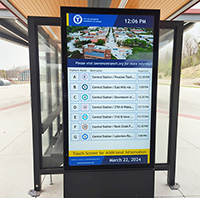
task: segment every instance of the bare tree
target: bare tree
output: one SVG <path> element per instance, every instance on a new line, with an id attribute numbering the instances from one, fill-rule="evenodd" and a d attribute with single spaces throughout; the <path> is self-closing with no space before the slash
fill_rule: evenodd
<path id="1" fill-rule="evenodd" d="M 0 70 L 0 78 L 6 79 L 7 77 L 6 71 L 4 70 Z"/>
<path id="2" fill-rule="evenodd" d="M 7 77 L 8 78 L 17 78 L 17 73 L 25 70 L 29 68 L 26 66 L 16 66 L 18 67 L 13 66 L 12 68 L 6 71 Z"/>
<path id="3" fill-rule="evenodd" d="M 182 64 L 183 68 L 189 67 L 191 66 L 195 66 L 196 60 L 196 54 L 199 48 L 199 44 L 196 38 L 193 37 L 195 36 L 187 35 L 186 35 L 183 40 L 183 47 L 182 56 L 183 60 Z"/>

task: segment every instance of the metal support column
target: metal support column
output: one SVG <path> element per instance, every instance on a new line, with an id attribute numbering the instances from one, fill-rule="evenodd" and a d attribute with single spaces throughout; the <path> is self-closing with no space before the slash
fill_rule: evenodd
<path id="1" fill-rule="evenodd" d="M 30 61 L 31 81 L 31 96 L 32 116 L 32 127 L 33 133 L 32 131 L 33 137 L 33 153 L 34 173 L 34 190 L 36 191 L 40 191 L 41 189 L 41 172 L 40 174 L 41 166 L 41 149 L 42 151 L 41 144 L 41 118 L 40 91 L 40 81 L 39 77 L 40 77 L 39 73 L 38 44 L 38 34 L 37 30 L 38 30 L 36 23 L 34 22 L 34 18 L 29 18 L 28 22 L 29 22 L 28 26 L 29 38 L 29 51 Z"/>
<path id="2" fill-rule="evenodd" d="M 176 185 L 175 182 L 176 159 L 177 136 L 178 116 L 179 98 L 180 80 L 181 64 L 182 48 L 183 28 L 183 23 L 178 22 L 174 32 L 174 42 L 173 57 L 173 61 L 171 85 L 170 104 L 169 128 L 169 132 L 168 153 L 168 161 L 169 165 L 167 181 L 169 186 L 172 188 Z"/>

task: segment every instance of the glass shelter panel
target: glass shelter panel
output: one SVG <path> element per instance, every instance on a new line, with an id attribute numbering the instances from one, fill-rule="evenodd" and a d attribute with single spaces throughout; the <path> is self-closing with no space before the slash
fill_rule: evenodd
<path id="1" fill-rule="evenodd" d="M 157 109 L 156 142 L 156 163 L 167 163 L 168 157 L 168 152 L 169 120 L 170 96 L 171 76 L 172 66 L 173 52 L 174 30 L 170 29 L 160 29 L 159 50 L 158 76 L 157 103 Z"/>
<path id="2" fill-rule="evenodd" d="M 62 91 L 61 64 L 61 56 L 60 51 L 61 51 L 59 43 L 60 42 L 59 38 L 52 34 L 51 35 L 52 29 L 59 31 L 61 27 L 49 26 L 38 26 L 38 40 L 39 60 L 40 82 L 40 93 L 41 113 L 41 117 L 42 139 L 41 137 L 42 145 L 42 168 L 58 168 L 62 166 L 63 162 L 63 148 L 62 121 L 61 116 L 62 114 L 62 96 L 61 89 Z M 46 33 L 49 32 L 49 34 Z"/>
<path id="3" fill-rule="evenodd" d="M 38 43 L 39 55 L 40 77 L 40 88 L 41 110 L 41 121 L 44 121 L 45 119 L 48 115 L 48 105 L 47 82 L 47 67 L 46 52 L 47 54 L 46 44 L 47 42 L 44 36 L 42 36 L 39 32 L 38 37 Z"/>
<path id="4" fill-rule="evenodd" d="M 51 91 L 52 107 L 52 111 L 56 109 L 57 107 L 57 89 L 58 89 L 57 85 L 58 77 L 58 64 L 56 62 L 57 57 L 55 56 L 57 56 L 56 52 L 56 48 L 52 45 L 50 45 L 50 49 L 52 50 L 50 54 L 50 62 L 49 64 L 51 76 Z"/>

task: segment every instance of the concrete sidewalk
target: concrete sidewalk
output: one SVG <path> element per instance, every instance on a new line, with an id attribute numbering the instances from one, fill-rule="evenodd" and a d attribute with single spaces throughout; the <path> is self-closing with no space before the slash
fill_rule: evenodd
<path id="1" fill-rule="evenodd" d="M 33 188 L 33 165 L 32 158 L 33 158 L 32 147 L 31 116 L 30 102 L 30 91 L 28 85 L 23 85 L 16 87 L 0 87 L 0 94 L 1 98 L 0 105 L 0 109 L 7 107 L 6 109 L 0 110 L 0 198 L 29 198 L 28 191 Z M 200 131 L 199 133 L 200 125 L 200 120 L 192 118 L 179 117 L 178 143 L 177 162 L 177 169 L 176 180 L 181 186 L 179 190 L 170 190 L 166 183 L 167 176 L 165 171 L 156 172 L 155 193 L 155 197 L 160 198 L 173 198 L 177 197 L 196 198 L 200 198 Z M 49 175 L 43 177 L 42 192 L 40 196 L 42 198 L 62 198 L 63 192 L 63 184 L 62 175 L 53 175 L 53 185 L 49 185 Z M 162 148 L 164 142 L 164 138 L 167 138 L 166 134 L 167 128 L 166 120 L 169 119 L 167 115 L 162 113 L 158 113 L 158 139 L 160 135 L 163 137 L 161 142 L 157 145 L 159 149 L 157 153 L 157 160 L 163 160 L 166 158 L 165 147 Z M 16 90 L 21 90 L 22 95 L 11 100 L 12 104 L 7 101 L 11 98 Z M 12 95 L 9 95 L 11 91 L 12 89 Z"/>

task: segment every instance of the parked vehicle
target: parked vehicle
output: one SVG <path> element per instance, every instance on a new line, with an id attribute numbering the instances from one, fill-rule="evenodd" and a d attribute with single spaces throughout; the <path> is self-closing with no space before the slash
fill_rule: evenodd
<path id="1" fill-rule="evenodd" d="M 0 79 L 0 86 L 7 86 L 11 85 L 11 82 L 8 80 Z"/>

